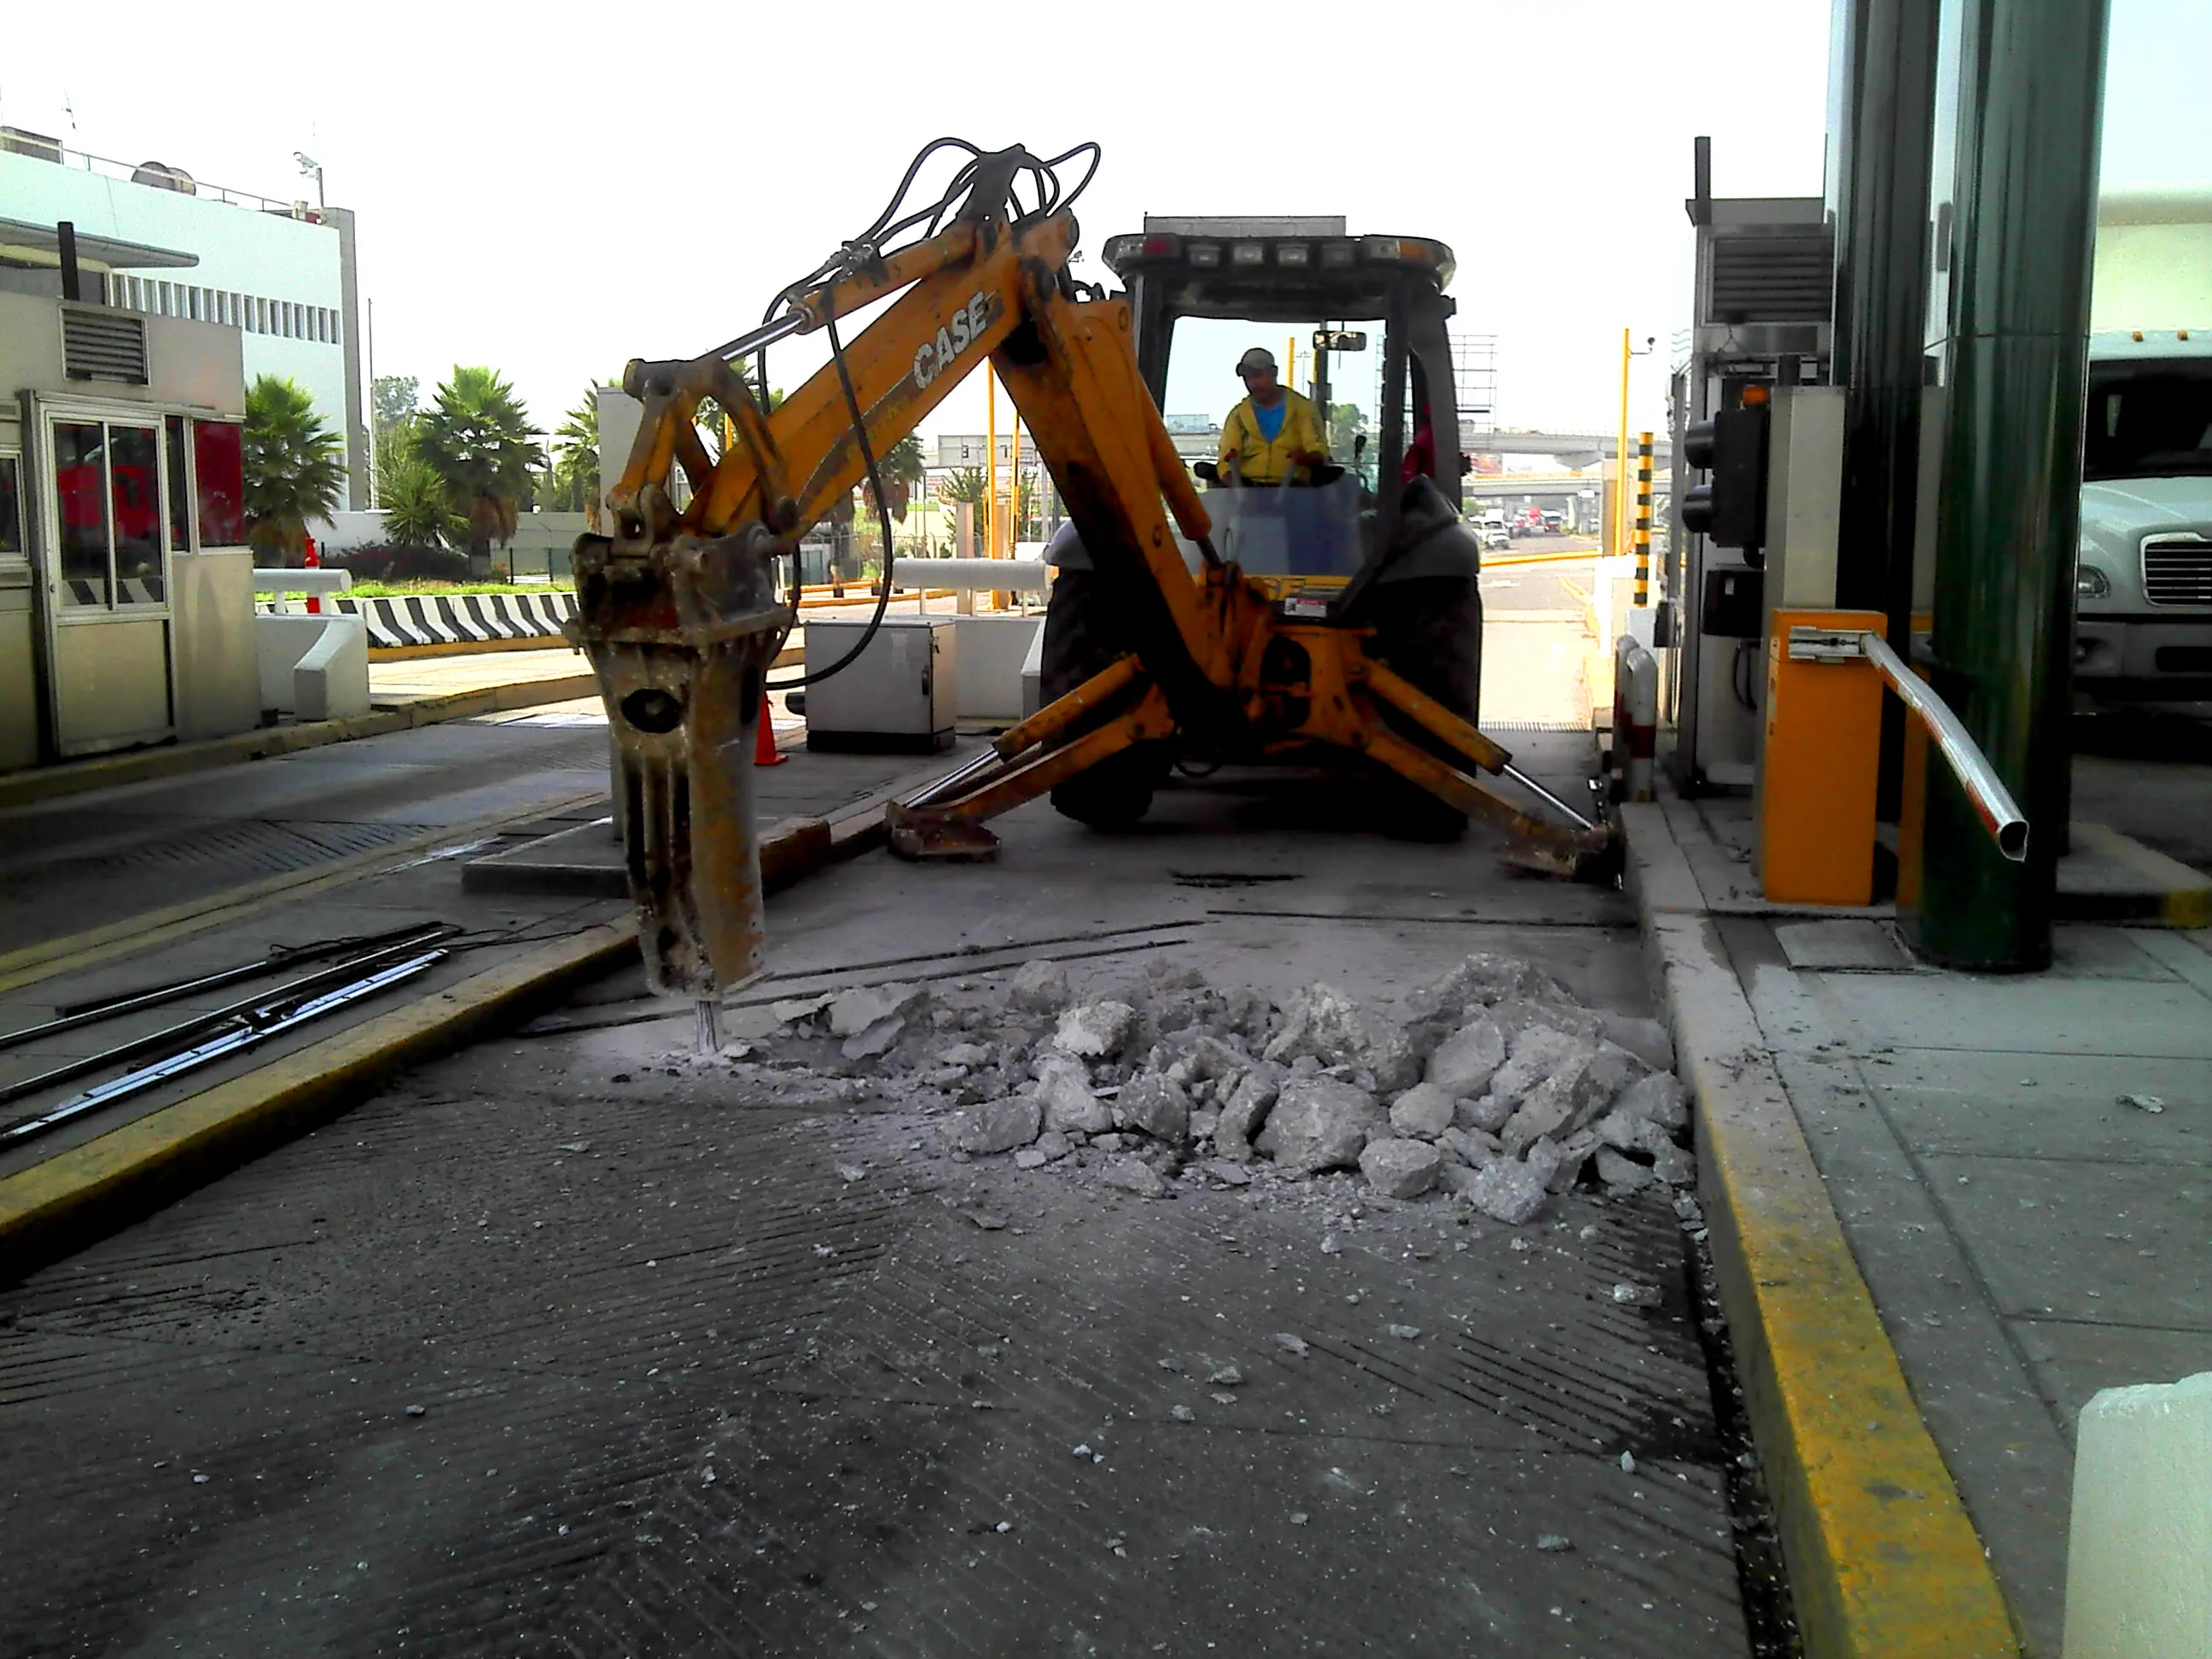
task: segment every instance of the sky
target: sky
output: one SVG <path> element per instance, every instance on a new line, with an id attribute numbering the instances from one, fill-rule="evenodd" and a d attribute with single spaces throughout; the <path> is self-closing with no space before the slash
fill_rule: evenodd
<path id="1" fill-rule="evenodd" d="M 1461 326 L 1498 337 L 1499 424 L 1565 430 L 1616 422 L 1622 329 L 1659 347 L 1634 367 L 1632 424 L 1662 428 L 1669 343 L 1688 324 L 1692 137 L 1712 135 L 1717 195 L 1818 195 L 1822 178 L 1830 0 L 1449 0 L 1370 13 L 1295 3 L 1211 18 L 1176 4 L 964 11 L 852 0 L 832 13 L 671 0 L 644 11 L 409 4 L 295 9 L 280 27 L 203 26 L 168 5 L 104 5 L 96 41 L 69 9 L 24 8 L 0 61 L 0 118 L 102 156 L 178 164 L 202 179 L 281 198 L 313 194 L 291 159 L 301 149 L 324 164 L 329 199 L 359 213 L 362 289 L 374 301 L 375 370 L 435 382 L 461 362 L 506 373 L 543 428 L 629 358 L 695 356 L 757 321 L 771 295 L 872 220 L 914 151 L 940 133 L 1049 155 L 1088 138 L 1104 145 L 1104 165 L 1078 210 L 1093 281 L 1103 239 L 1153 214 L 1344 214 L 1352 230 L 1435 236 L 1455 248 Z M 2106 187 L 2205 185 L 2212 158 L 2212 106 L 2197 82 L 2212 54 L 2212 6 L 2204 0 L 2115 0 L 2105 169 Z M 984 395 L 977 376 L 951 395 L 926 431 L 981 431 Z M 805 341 L 771 356 L 772 380 L 794 386 L 823 359 Z M 1216 415 L 1240 392 L 1224 363 Z"/>

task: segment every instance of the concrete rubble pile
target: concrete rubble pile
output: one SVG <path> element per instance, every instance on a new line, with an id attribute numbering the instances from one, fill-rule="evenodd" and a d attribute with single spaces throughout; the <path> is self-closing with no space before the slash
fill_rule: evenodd
<path id="1" fill-rule="evenodd" d="M 1656 1022 L 1583 1007 L 1553 975 L 1520 958 L 1478 953 L 1407 996 L 1394 1018 L 1322 983 L 1297 992 L 1281 1008 L 1249 991 L 1219 989 L 1193 970 L 1159 968 L 1100 998 L 1078 997 L 1058 963 L 1033 960 L 1000 982 L 981 1006 L 958 1006 L 911 984 L 871 987 L 775 1006 L 781 1031 L 941 1115 L 937 1127 L 953 1155 L 1087 1170 L 1102 1184 L 1139 1195 L 1165 1198 L 1183 1184 L 1238 1187 L 1352 1170 L 1379 1196 L 1455 1205 L 1511 1226 L 1534 1220 L 1552 1197 L 1577 1187 L 1611 1194 L 1694 1184 L 1688 1108 L 1666 1032 Z"/>

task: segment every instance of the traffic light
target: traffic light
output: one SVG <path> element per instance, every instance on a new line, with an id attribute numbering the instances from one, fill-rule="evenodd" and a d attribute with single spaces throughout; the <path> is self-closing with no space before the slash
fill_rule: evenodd
<path id="1" fill-rule="evenodd" d="M 1770 411 L 1764 386 L 1747 387 L 1741 405 L 1718 412 L 1711 420 L 1690 424 L 1684 432 L 1685 458 L 1690 465 L 1709 473 L 1708 479 L 1686 491 L 1680 515 L 1684 528 L 1706 536 L 1718 545 L 1740 549 L 1755 563 L 1765 538 Z"/>

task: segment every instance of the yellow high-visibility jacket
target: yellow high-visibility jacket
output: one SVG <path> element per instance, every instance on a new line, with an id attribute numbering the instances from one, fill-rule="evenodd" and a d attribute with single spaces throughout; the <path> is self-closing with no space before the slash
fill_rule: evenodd
<path id="1" fill-rule="evenodd" d="M 1262 435 L 1250 397 L 1241 401 L 1224 420 L 1220 438 L 1220 460 L 1224 477 L 1233 459 L 1246 483 L 1279 484 L 1292 465 L 1291 455 L 1299 453 L 1328 454 L 1327 440 L 1316 407 L 1310 399 L 1285 386 L 1282 394 L 1287 404 L 1282 426 L 1272 443 Z"/>

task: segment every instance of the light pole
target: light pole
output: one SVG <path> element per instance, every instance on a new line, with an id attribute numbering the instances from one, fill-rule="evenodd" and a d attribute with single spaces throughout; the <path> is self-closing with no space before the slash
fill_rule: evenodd
<path id="1" fill-rule="evenodd" d="M 303 152 L 295 150 L 295 159 L 301 176 L 312 176 L 318 185 L 317 204 L 319 210 L 325 207 L 323 167 Z"/>
<path id="2" fill-rule="evenodd" d="M 1656 349 L 1656 337 L 1648 337 L 1644 348 L 1632 349 L 1632 331 L 1623 328 L 1620 415 L 1620 434 L 1617 449 L 1616 531 L 1612 551 L 1617 557 L 1628 551 L 1631 494 L 1628 486 L 1628 465 L 1630 437 L 1628 412 L 1631 359 L 1651 354 Z"/>

